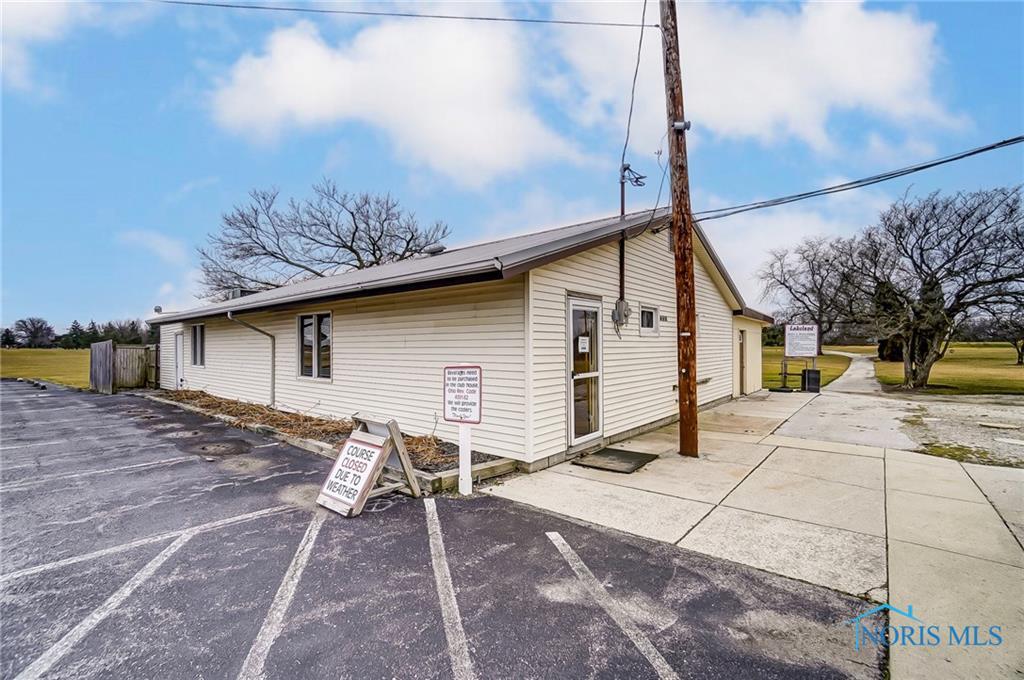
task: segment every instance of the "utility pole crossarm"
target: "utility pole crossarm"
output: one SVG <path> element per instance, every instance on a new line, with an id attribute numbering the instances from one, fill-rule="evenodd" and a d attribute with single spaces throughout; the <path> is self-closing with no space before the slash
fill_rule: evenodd
<path id="1" fill-rule="evenodd" d="M 696 323 L 693 242 L 693 220 L 690 203 L 685 132 L 688 127 L 684 112 L 675 0 L 660 0 L 660 23 L 662 30 L 667 116 L 671 209 L 671 229 L 675 267 L 679 415 L 679 454 L 696 457 L 698 453 L 698 437 L 696 379 Z"/>

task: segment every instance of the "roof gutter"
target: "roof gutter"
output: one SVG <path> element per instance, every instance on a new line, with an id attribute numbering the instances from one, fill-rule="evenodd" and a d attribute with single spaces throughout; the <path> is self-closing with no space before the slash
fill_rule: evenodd
<path id="1" fill-rule="evenodd" d="M 227 318 L 228 320 L 268 337 L 270 341 L 270 397 L 269 406 L 274 409 L 276 405 L 276 337 L 271 333 L 255 326 L 245 321 L 238 319 L 234 316 L 232 311 L 227 311 Z"/>

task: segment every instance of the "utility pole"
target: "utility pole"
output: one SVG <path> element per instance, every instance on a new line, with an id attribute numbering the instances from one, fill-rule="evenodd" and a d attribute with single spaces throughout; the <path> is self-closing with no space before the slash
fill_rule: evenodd
<path id="1" fill-rule="evenodd" d="M 660 0 L 660 22 L 662 33 L 668 132 L 669 167 L 671 174 L 671 229 L 675 267 L 677 334 L 679 424 L 679 455 L 698 456 L 698 436 L 696 378 L 696 331 L 695 290 L 693 264 L 693 228 L 688 179 L 685 132 L 689 125 L 685 120 L 681 77 L 675 0 Z"/>

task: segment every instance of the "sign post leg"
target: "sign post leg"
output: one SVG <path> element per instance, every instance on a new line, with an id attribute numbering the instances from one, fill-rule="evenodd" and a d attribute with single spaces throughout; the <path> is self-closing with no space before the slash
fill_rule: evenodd
<path id="1" fill-rule="evenodd" d="M 471 455 L 471 426 L 467 424 L 459 424 L 459 479 L 458 483 L 460 495 L 472 495 Z"/>

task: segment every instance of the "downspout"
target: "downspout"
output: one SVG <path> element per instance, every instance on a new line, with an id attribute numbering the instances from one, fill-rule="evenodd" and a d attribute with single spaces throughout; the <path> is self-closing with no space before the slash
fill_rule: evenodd
<path id="1" fill-rule="evenodd" d="M 276 402 L 276 393 L 275 389 L 276 377 L 276 339 L 274 335 L 247 322 L 234 317 L 232 312 L 228 310 L 227 315 L 228 320 L 266 336 L 270 339 L 271 360 L 270 363 L 270 401 L 269 406 L 274 409 Z"/>

